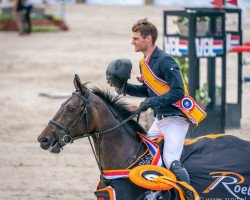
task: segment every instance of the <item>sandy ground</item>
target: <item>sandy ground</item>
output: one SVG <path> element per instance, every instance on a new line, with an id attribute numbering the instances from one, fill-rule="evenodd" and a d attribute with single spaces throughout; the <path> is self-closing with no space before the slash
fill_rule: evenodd
<path id="1" fill-rule="evenodd" d="M 127 57 L 131 59 L 134 65 L 132 82 L 136 82 L 134 77 L 138 72 L 138 62 L 141 55 L 134 53 L 131 43 L 130 27 L 137 19 L 148 16 L 159 28 L 158 46 L 162 47 L 163 24 L 162 11 L 167 8 L 150 6 L 142 7 L 112 7 L 77 5 L 72 5 L 66 7 L 66 18 L 70 28 L 69 32 L 39 33 L 34 33 L 29 36 L 20 37 L 14 32 L 0 32 L 0 99 L 1 105 L 0 120 L 1 124 L 0 135 L 0 200 L 40 200 L 44 199 L 53 200 L 67 200 L 71 199 L 78 200 L 87 200 L 94 199 L 93 193 L 97 184 L 99 172 L 87 140 L 78 140 L 73 144 L 65 147 L 63 152 L 58 155 L 51 154 L 41 149 L 37 141 L 37 137 L 56 112 L 64 99 L 50 99 L 41 97 L 37 94 L 43 92 L 64 92 L 69 93 L 74 90 L 73 83 L 74 74 L 78 73 L 83 82 L 88 81 L 101 88 L 107 88 L 105 77 L 106 66 L 112 59 L 120 57 Z M 243 111 L 242 126 L 241 130 L 227 131 L 243 138 L 250 139 L 248 131 L 250 118 L 249 114 L 250 84 L 243 84 Z M 250 40 L 250 25 L 248 24 L 244 26 L 244 38 Z M 48 11 L 59 12 L 58 7 L 49 7 Z M 244 75 L 250 75 L 250 70 L 244 67 Z M 130 99 L 130 102 L 138 103 L 138 99 Z"/>

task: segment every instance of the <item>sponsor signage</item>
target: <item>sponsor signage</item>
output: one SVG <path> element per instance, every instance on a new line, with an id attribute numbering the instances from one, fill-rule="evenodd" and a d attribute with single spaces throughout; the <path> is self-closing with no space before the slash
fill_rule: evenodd
<path id="1" fill-rule="evenodd" d="M 214 193 L 215 195 L 218 191 L 219 190 L 223 189 L 228 192 L 228 197 L 231 199 L 242 199 L 240 200 L 246 199 L 250 199 L 250 185 L 246 184 L 245 182 L 245 178 L 241 175 L 237 173 L 233 172 L 211 172 L 209 175 L 215 180 L 211 182 L 211 183 L 203 192 L 203 194 L 207 194 L 208 196 L 210 196 L 209 194 Z"/>
<path id="2" fill-rule="evenodd" d="M 171 37 L 173 36 L 167 37 L 166 36 L 164 37 L 165 49 L 166 53 L 173 56 L 180 56 L 187 55 L 188 53 L 188 42 L 187 40 L 183 40 L 178 37 Z"/>
<path id="3" fill-rule="evenodd" d="M 215 57 L 223 54 L 223 40 L 216 40 L 213 38 L 195 38 L 196 56 L 199 57 Z"/>
<path id="4" fill-rule="evenodd" d="M 210 37 L 201 37 L 203 38 L 198 37 L 200 38 L 195 38 L 195 44 L 196 56 L 199 57 L 214 57 L 218 56 L 223 55 L 224 51 L 223 50 L 223 40 L 219 39 L 215 39 Z M 169 55 L 176 56 L 183 56 L 188 55 L 188 40 L 184 39 L 180 39 L 179 37 L 169 36 L 170 37 L 165 36 L 164 38 L 165 50 Z"/>
<path id="5" fill-rule="evenodd" d="M 238 35 L 232 35 L 231 33 L 227 33 L 226 35 L 227 49 L 229 52 L 233 46 L 237 46 L 240 45 L 240 36 Z"/>

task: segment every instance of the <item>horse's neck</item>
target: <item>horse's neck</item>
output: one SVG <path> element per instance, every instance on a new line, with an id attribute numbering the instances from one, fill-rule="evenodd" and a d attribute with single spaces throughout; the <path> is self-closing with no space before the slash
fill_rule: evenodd
<path id="1" fill-rule="evenodd" d="M 112 131 L 102 134 L 97 138 L 94 139 L 96 152 L 99 159 L 101 165 L 104 170 L 121 169 L 127 168 L 130 164 L 131 159 L 137 152 L 140 145 L 140 140 L 136 134 L 136 130 L 130 126 L 129 127 L 129 122 Z M 110 129 L 120 124 L 121 119 L 117 119 L 119 117 L 113 109 L 107 106 L 104 102 L 101 108 L 103 112 L 98 112 L 98 115 L 95 115 L 95 122 L 96 120 L 95 128 L 97 132 L 102 132 Z M 141 149 L 142 152 L 144 150 L 144 146 Z"/>
<path id="2" fill-rule="evenodd" d="M 121 127 L 116 130 L 110 133 L 105 134 L 100 136 L 99 139 L 95 139 L 95 145 L 96 149 L 102 168 L 107 170 L 118 169 L 124 169 L 128 167 L 131 163 L 133 156 L 134 156 L 138 153 L 139 154 L 141 153 L 137 150 L 143 151 L 144 150 L 144 146 L 143 145 L 141 149 L 139 149 L 140 145 L 140 141 L 135 134 L 136 133 L 131 133 L 129 129 L 125 127 Z"/>

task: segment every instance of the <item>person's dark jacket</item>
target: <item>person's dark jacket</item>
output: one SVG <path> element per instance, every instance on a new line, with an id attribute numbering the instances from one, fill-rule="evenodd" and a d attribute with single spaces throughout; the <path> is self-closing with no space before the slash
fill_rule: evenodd
<path id="1" fill-rule="evenodd" d="M 24 1 L 22 0 L 17 0 L 16 12 L 17 11 L 24 11 L 25 10 Z"/>
<path id="2" fill-rule="evenodd" d="M 180 110 L 171 105 L 171 104 L 176 102 L 181 99 L 184 95 L 184 87 L 180 70 L 178 65 L 174 59 L 170 56 L 161 50 L 157 46 L 150 57 L 149 65 L 153 72 L 160 78 L 166 81 L 170 87 L 170 91 L 160 96 L 158 96 L 149 89 L 145 84 L 139 85 L 133 85 L 128 83 L 126 87 L 126 94 L 133 96 L 140 97 L 147 97 L 151 98 L 150 102 L 151 102 L 155 115 L 156 114 L 167 116 L 185 116 Z"/>

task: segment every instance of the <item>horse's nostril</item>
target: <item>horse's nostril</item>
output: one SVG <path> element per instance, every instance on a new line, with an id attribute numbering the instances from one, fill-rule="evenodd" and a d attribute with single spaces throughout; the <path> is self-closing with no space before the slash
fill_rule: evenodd
<path id="1" fill-rule="evenodd" d="M 48 143 L 49 143 L 49 139 L 45 137 L 43 137 L 39 139 L 40 143 L 44 144 L 44 145 Z"/>
<path id="2" fill-rule="evenodd" d="M 46 138 L 42 138 L 42 140 L 40 140 L 44 143 L 47 143 L 48 141 L 48 139 Z"/>

